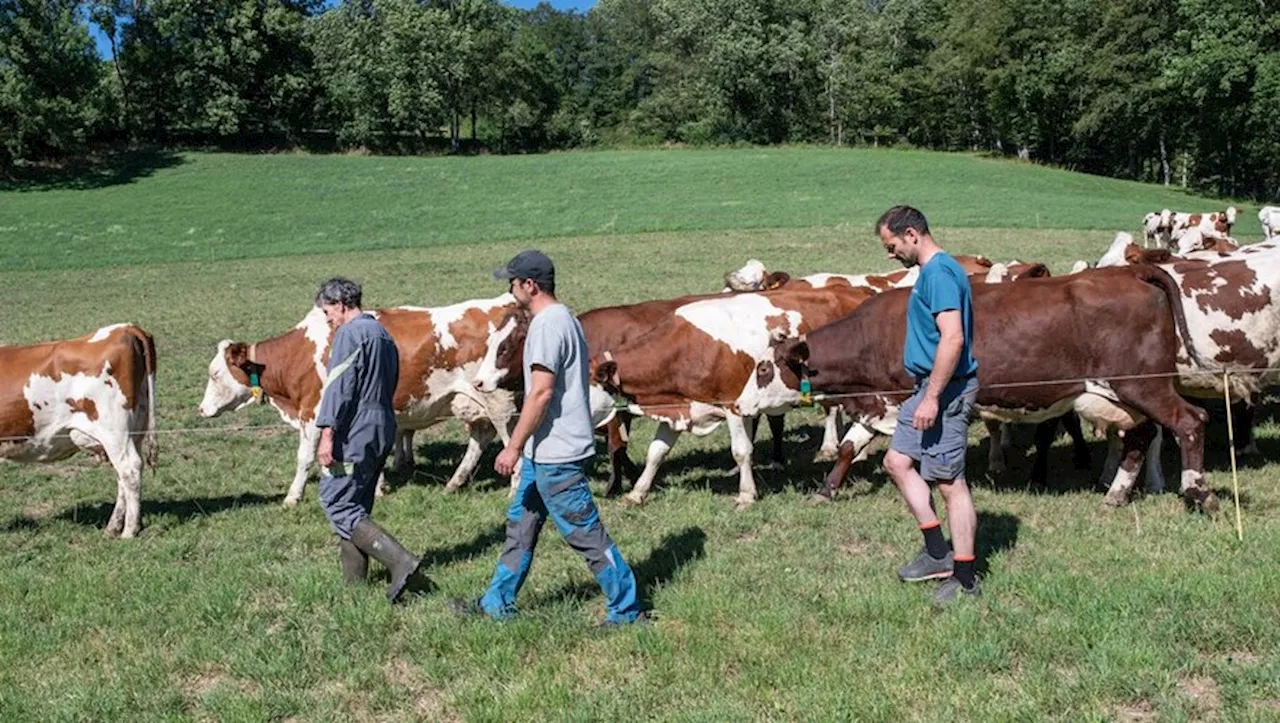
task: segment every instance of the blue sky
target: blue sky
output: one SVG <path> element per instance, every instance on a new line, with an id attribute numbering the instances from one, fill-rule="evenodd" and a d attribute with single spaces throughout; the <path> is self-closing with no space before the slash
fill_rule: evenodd
<path id="1" fill-rule="evenodd" d="M 549 4 L 560 10 L 575 10 L 583 12 L 589 9 L 595 4 L 596 0 L 548 0 Z M 99 55 L 104 58 L 111 57 L 110 45 L 106 36 L 100 31 L 96 25 L 90 24 L 90 32 L 96 44 Z M 538 0 L 503 0 L 506 4 L 520 8 L 532 8 L 538 4 Z M 337 4 L 337 0 L 328 0 L 327 4 L 331 6 Z"/>

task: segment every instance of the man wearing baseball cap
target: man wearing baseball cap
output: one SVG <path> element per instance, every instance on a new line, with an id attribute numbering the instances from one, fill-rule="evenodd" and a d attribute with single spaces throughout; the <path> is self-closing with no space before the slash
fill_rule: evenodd
<path id="1" fill-rule="evenodd" d="M 520 419 L 508 443 L 495 462 L 495 471 L 509 477 L 519 465 L 521 479 L 508 511 L 505 545 L 487 592 L 477 601 L 452 600 L 449 605 L 461 616 L 483 615 L 495 619 L 508 618 L 516 613 L 516 597 L 529 572 L 541 528 L 550 515 L 567 543 L 585 559 L 607 598 L 607 613 L 603 628 L 644 621 L 635 576 L 603 526 L 587 483 L 585 465 L 594 453 L 593 425 L 588 398 L 589 359 L 585 337 L 577 318 L 555 296 L 555 269 L 552 261 L 538 250 L 523 250 L 504 267 L 493 272 L 495 278 L 509 280 L 511 293 L 532 316 L 524 347 L 524 387 L 526 391 Z"/>

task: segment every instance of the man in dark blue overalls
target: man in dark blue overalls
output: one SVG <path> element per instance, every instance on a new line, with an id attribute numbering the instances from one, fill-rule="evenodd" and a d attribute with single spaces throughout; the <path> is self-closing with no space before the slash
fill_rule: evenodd
<path id="1" fill-rule="evenodd" d="M 392 603 L 397 602 L 419 569 L 420 559 L 404 548 L 397 540 L 370 519 L 378 479 L 396 437 L 393 396 L 398 380 L 398 350 L 388 331 L 375 319 L 361 310 L 362 292 L 359 285 L 341 277 L 323 283 L 314 303 L 323 309 L 330 326 L 335 329 L 330 349 L 328 372 L 316 424 L 322 431 L 317 456 L 325 472 L 320 482 L 320 502 L 339 540 L 343 580 L 348 583 L 358 583 L 366 578 L 369 557 L 379 560 L 391 573 L 387 596 Z"/>

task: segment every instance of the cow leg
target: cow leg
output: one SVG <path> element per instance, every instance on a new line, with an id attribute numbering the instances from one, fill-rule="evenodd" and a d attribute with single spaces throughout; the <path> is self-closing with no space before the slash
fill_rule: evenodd
<path id="1" fill-rule="evenodd" d="M 731 439 L 731 450 L 740 471 L 739 492 L 735 506 L 739 511 L 755 503 L 757 492 L 752 467 L 753 442 L 751 433 L 754 428 L 755 418 L 745 417 L 729 414 L 726 421 Z"/>
<path id="2" fill-rule="evenodd" d="M 125 439 L 116 445 L 104 445 L 104 450 L 117 476 L 117 496 L 115 506 L 104 531 L 104 536 L 126 539 L 133 538 L 140 529 L 140 493 L 143 465 L 143 460 L 133 439 Z"/>
<path id="3" fill-rule="evenodd" d="M 638 505 L 643 504 L 660 466 L 681 433 L 672 428 L 667 422 L 660 422 L 647 452 L 645 468 L 635 483 L 631 492 L 622 499 L 624 504 Z"/>
<path id="4" fill-rule="evenodd" d="M 1139 409 L 1157 423 L 1169 429 L 1177 437 L 1182 459 L 1182 469 L 1180 490 L 1188 507 L 1208 513 L 1216 512 L 1219 506 L 1218 499 L 1204 483 L 1203 463 L 1204 459 L 1204 432 L 1208 415 L 1204 410 L 1189 403 L 1181 397 L 1169 385 L 1160 386 L 1139 380 L 1123 383 L 1116 383 L 1113 387 L 1125 402 Z"/>
<path id="5" fill-rule="evenodd" d="M 827 462 L 837 460 L 841 441 L 840 425 L 841 407 L 832 405 L 827 411 L 824 427 L 824 436 L 819 450 L 814 457 L 814 462 Z"/>
<path id="6" fill-rule="evenodd" d="M 385 467 L 379 475 L 375 490 L 375 498 L 381 498 L 389 494 L 391 490 L 390 482 L 387 478 L 388 472 L 395 473 L 401 473 L 407 470 L 411 471 L 413 467 L 413 438 L 415 429 L 399 429 L 392 449 L 392 463 L 389 467 Z"/>
<path id="7" fill-rule="evenodd" d="M 614 497 L 621 493 L 625 479 L 634 483 L 637 476 L 635 468 L 627 453 L 631 416 L 620 413 L 606 425 L 606 434 L 611 465 L 610 476 L 604 491 L 605 497 Z"/>
<path id="8" fill-rule="evenodd" d="M 1236 440 L 1235 447 L 1238 456 L 1251 456 L 1260 454 L 1258 449 L 1253 434 L 1255 412 L 1254 405 L 1246 401 L 1235 403 L 1232 408 L 1233 420 Z"/>
<path id="9" fill-rule="evenodd" d="M 485 448 L 494 438 L 497 430 L 487 420 L 479 419 L 465 424 L 468 434 L 467 447 L 462 459 L 444 489 L 447 494 L 457 491 L 469 481 L 476 468 Z"/>
<path id="10" fill-rule="evenodd" d="M 1161 462 L 1164 432 L 1163 428 L 1157 425 L 1155 433 L 1148 447 L 1146 455 L 1146 487 L 1149 494 L 1162 494 L 1166 488 Z"/>
<path id="11" fill-rule="evenodd" d="M 1038 423 L 1035 432 L 1035 457 L 1031 477 L 1031 484 L 1042 487 L 1047 484 L 1048 470 L 1048 459 L 1052 445 L 1058 434 L 1059 420 L 1055 418 Z"/>
<path id="12" fill-rule="evenodd" d="M 770 426 L 772 443 L 771 452 L 770 467 L 781 470 L 785 468 L 786 462 L 783 452 L 783 440 L 785 433 L 785 414 L 767 415 L 767 418 Z"/>
<path id="13" fill-rule="evenodd" d="M 1091 469 L 1091 457 L 1087 441 L 1084 435 L 1079 415 L 1074 412 L 1069 412 L 1060 418 L 1061 425 L 1067 432 L 1072 442 L 1073 456 L 1073 465 L 1076 470 L 1085 471 Z"/>
<path id="14" fill-rule="evenodd" d="M 834 500 L 853 463 L 865 459 L 868 446 L 875 436 L 871 429 L 859 423 L 853 423 L 841 443 L 835 465 L 825 478 L 824 487 L 813 495 L 811 499 L 815 502 L 826 502 Z"/>
<path id="15" fill-rule="evenodd" d="M 301 499 L 306 481 L 316 457 L 321 432 L 314 425 L 308 424 L 301 430 L 296 460 L 295 477 L 290 486 L 283 503 L 285 507 L 295 507 Z"/>
<path id="16" fill-rule="evenodd" d="M 994 475 L 1002 474 L 1007 471 L 1006 454 L 1011 447 L 1011 431 L 1009 425 L 992 420 L 984 420 L 989 435 L 988 466 L 988 472 Z"/>
<path id="17" fill-rule="evenodd" d="M 1122 451 L 1122 442 L 1120 432 L 1112 427 L 1107 427 L 1106 434 L 1108 449 L 1099 480 L 1099 484 L 1110 488 L 1115 479 L 1120 466 Z"/>
<path id="18" fill-rule="evenodd" d="M 1132 490 L 1143 465 L 1143 458 L 1150 443 L 1157 432 L 1157 426 L 1149 420 L 1124 433 L 1122 438 L 1117 434 L 1120 444 L 1119 462 L 1113 480 L 1103 502 L 1108 506 L 1119 507 L 1129 503 Z"/>

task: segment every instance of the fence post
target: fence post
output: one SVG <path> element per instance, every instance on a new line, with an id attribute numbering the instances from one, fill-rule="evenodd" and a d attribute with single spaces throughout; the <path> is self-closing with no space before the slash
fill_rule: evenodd
<path id="1" fill-rule="evenodd" d="M 1229 448 L 1230 453 L 1233 487 L 1233 492 L 1236 520 L 1237 536 L 1239 541 L 1243 542 L 1243 531 L 1240 507 L 1237 462 L 1234 441 L 1234 430 L 1229 383 L 1229 373 L 1225 368 L 1223 373 L 1224 395 L 1224 401 L 1226 408 Z"/>

